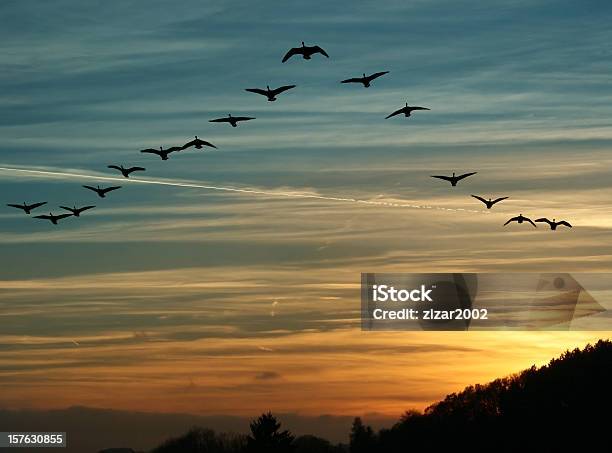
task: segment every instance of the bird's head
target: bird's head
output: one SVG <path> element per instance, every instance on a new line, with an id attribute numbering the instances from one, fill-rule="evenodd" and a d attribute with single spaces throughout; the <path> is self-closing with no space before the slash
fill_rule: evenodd
<path id="1" fill-rule="evenodd" d="M 198 139 L 198 137 L 199 136 L 195 135 L 195 139 Z"/>
<path id="2" fill-rule="evenodd" d="M 302 43 L 302 47 L 305 47 L 305 44 L 303 40 Z"/>
<path id="3" fill-rule="evenodd" d="M 270 91 L 269 85 L 266 85 L 268 91 Z"/>
<path id="4" fill-rule="evenodd" d="M 363 78 L 367 77 L 366 76 L 364 72 L 363 74 Z"/>
<path id="5" fill-rule="evenodd" d="M 455 177 L 455 172 L 454 173 L 453 171 L 452 176 Z"/>
<path id="6" fill-rule="evenodd" d="M 553 222 L 556 222 L 556 220 L 557 219 L 553 218 Z"/>

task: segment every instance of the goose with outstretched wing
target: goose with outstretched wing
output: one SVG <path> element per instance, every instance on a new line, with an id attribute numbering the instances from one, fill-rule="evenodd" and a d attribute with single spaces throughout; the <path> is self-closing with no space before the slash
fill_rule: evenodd
<path id="1" fill-rule="evenodd" d="M 100 188 L 100 186 L 94 187 L 86 185 L 81 186 L 96 193 L 101 198 L 105 198 L 107 193 L 121 188 L 121 186 L 113 186 L 105 188 Z"/>
<path id="2" fill-rule="evenodd" d="M 205 146 L 211 147 L 213 148 L 217 148 L 215 145 L 207 141 L 199 139 L 197 135 L 196 134 L 195 138 L 181 147 L 181 150 L 184 150 L 188 148 L 193 146 L 197 149 L 202 149 L 204 145 Z"/>
<path id="3" fill-rule="evenodd" d="M 417 106 L 410 106 L 406 102 L 405 106 L 399 109 L 388 115 L 385 119 L 388 119 L 395 116 L 403 113 L 405 117 L 410 117 L 413 111 L 424 110 L 430 110 L 429 108 Z"/>
<path id="4" fill-rule="evenodd" d="M 530 219 L 520 214 L 520 215 L 509 219 L 504 225 L 505 226 L 512 222 L 516 222 L 519 224 L 523 224 L 521 223 L 527 222 L 531 224 L 535 227 L 537 228 L 537 225 Z"/>
<path id="5" fill-rule="evenodd" d="M 319 53 L 328 58 L 330 58 L 326 51 L 317 45 L 313 46 L 306 46 L 302 40 L 302 47 L 297 47 L 291 48 L 285 55 L 282 60 L 283 64 L 288 60 L 295 55 L 302 55 L 303 59 L 310 60 L 312 55 Z"/>
<path id="6" fill-rule="evenodd" d="M 50 212 L 49 215 L 42 215 L 34 216 L 33 218 L 39 219 L 48 220 L 54 225 L 58 225 L 58 221 L 65 218 L 73 216 L 73 214 L 66 214 L 54 215 Z"/>
<path id="7" fill-rule="evenodd" d="M 129 178 L 129 175 L 134 172 L 139 171 L 145 171 L 146 169 L 142 167 L 136 166 L 127 168 L 123 167 L 123 165 L 118 166 L 116 165 L 108 165 L 108 168 L 113 169 L 120 171 L 125 178 Z"/>
<path id="8" fill-rule="evenodd" d="M 491 209 L 495 204 L 509 198 L 510 197 L 500 197 L 494 200 L 493 201 L 490 197 L 488 200 L 482 197 L 475 195 L 470 195 L 474 198 L 480 201 L 486 205 L 487 209 Z"/>
<path id="9" fill-rule="evenodd" d="M 447 181 L 451 183 L 451 186 L 456 186 L 459 181 L 473 175 L 477 173 L 478 172 L 471 172 L 456 176 L 454 171 L 452 175 L 453 176 L 435 175 L 431 175 L 432 178 L 435 178 Z"/>
<path id="10" fill-rule="evenodd" d="M 296 87 L 296 85 L 288 85 L 279 87 L 275 89 L 272 89 L 267 85 L 265 90 L 257 88 L 248 88 L 244 90 L 246 91 L 261 95 L 266 96 L 268 101 L 271 102 L 276 101 L 276 96 L 283 92 L 287 91 Z"/>
<path id="11" fill-rule="evenodd" d="M 28 205 L 24 201 L 22 205 L 16 204 L 7 204 L 7 206 L 23 210 L 28 216 L 31 212 L 31 211 L 37 208 L 46 204 L 48 203 L 46 202 L 42 202 L 30 204 Z"/>
<path id="12" fill-rule="evenodd" d="M 363 72 L 363 77 L 351 78 L 342 81 L 339 83 L 361 83 L 366 88 L 370 87 L 372 81 L 379 77 L 380 77 L 390 72 L 388 71 L 384 71 L 380 72 L 377 72 L 368 76 Z"/>
<path id="13" fill-rule="evenodd" d="M 257 118 L 242 116 L 234 117 L 230 114 L 227 115 L 229 116 L 220 118 L 209 120 L 209 122 L 223 123 L 223 122 L 231 124 L 232 127 L 237 127 L 238 123 L 239 122 L 252 120 Z"/>
<path id="14" fill-rule="evenodd" d="M 547 223 L 550 227 L 551 230 L 556 230 L 558 226 L 565 226 L 571 228 L 572 228 L 572 225 L 568 222 L 564 220 L 558 222 L 553 218 L 552 222 L 549 219 L 545 218 L 540 218 L 535 220 L 535 222 Z"/>
<path id="15" fill-rule="evenodd" d="M 70 212 L 76 217 L 80 217 L 80 214 L 85 211 L 91 209 L 95 208 L 97 206 L 91 205 L 87 205 L 89 206 L 85 206 L 78 208 L 74 205 L 72 208 L 64 206 L 60 206 L 60 208 L 66 210 Z"/>

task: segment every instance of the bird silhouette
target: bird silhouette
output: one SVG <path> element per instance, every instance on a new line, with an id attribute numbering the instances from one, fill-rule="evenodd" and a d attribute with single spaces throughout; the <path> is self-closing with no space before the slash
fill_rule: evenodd
<path id="1" fill-rule="evenodd" d="M 81 186 L 97 193 L 100 198 L 105 198 L 105 197 L 108 192 L 116 190 L 121 188 L 121 186 L 113 186 L 106 188 L 100 188 L 100 186 L 94 187 L 86 185 Z"/>
<path id="2" fill-rule="evenodd" d="M 295 55 L 302 55 L 305 60 L 309 60 L 313 54 L 319 53 L 323 55 L 329 59 L 329 55 L 322 48 L 317 45 L 313 46 L 306 46 L 302 40 L 302 47 L 297 47 L 291 48 L 285 55 L 282 60 L 283 63 Z"/>
<path id="3" fill-rule="evenodd" d="M 257 88 L 249 88 L 244 90 L 246 91 L 266 96 L 268 101 L 271 102 L 276 101 L 276 96 L 281 93 L 296 87 L 296 85 L 288 85 L 279 87 L 275 89 L 271 90 L 267 84 L 266 90 Z"/>
<path id="4" fill-rule="evenodd" d="M 80 217 L 80 214 L 85 211 L 97 207 L 92 205 L 88 205 L 80 208 L 76 208 L 76 205 L 72 208 L 64 206 L 60 206 L 60 208 L 69 211 L 76 217 Z"/>
<path id="5" fill-rule="evenodd" d="M 537 225 L 530 219 L 519 214 L 519 216 L 514 217 L 508 220 L 504 225 L 505 226 L 512 222 L 516 222 L 520 224 L 527 222 L 531 223 L 533 226 L 537 228 Z"/>
<path id="6" fill-rule="evenodd" d="M 410 106 L 406 103 L 407 104 L 403 107 L 399 109 L 388 115 L 388 116 L 384 118 L 387 119 L 402 113 L 407 117 L 411 116 L 411 112 L 418 110 L 431 110 L 428 108 L 416 106 Z"/>
<path id="7" fill-rule="evenodd" d="M 132 172 L 139 171 L 145 171 L 146 169 L 142 167 L 138 167 L 138 166 L 128 168 L 124 168 L 123 165 L 118 166 L 116 165 L 108 165 L 108 168 L 115 169 L 121 172 L 122 174 L 125 178 L 129 178 L 129 176 Z"/>
<path id="8" fill-rule="evenodd" d="M 52 224 L 57 225 L 59 220 L 69 217 L 73 216 L 73 214 L 66 214 L 54 215 L 50 212 L 49 215 L 41 215 L 35 216 L 32 218 L 47 220 L 51 221 Z"/>
<path id="9" fill-rule="evenodd" d="M 452 176 L 435 175 L 431 175 L 432 178 L 435 178 L 443 180 L 450 182 L 452 186 L 456 186 L 458 182 L 459 181 L 472 175 L 476 174 L 478 172 L 473 172 L 467 173 L 457 176 L 456 177 L 455 172 L 453 172 Z"/>
<path id="10" fill-rule="evenodd" d="M 16 204 L 7 204 L 7 206 L 12 207 L 23 210 L 28 216 L 31 212 L 31 211 L 37 208 L 46 204 L 48 203 L 46 202 L 34 203 L 29 205 L 24 202 L 22 205 Z"/>
<path id="11" fill-rule="evenodd" d="M 482 202 L 486 205 L 487 209 L 491 209 L 493 205 L 499 202 L 508 198 L 510 197 L 501 197 L 494 200 L 490 198 L 487 200 L 479 196 L 474 195 L 470 195 L 476 199 L 480 200 Z"/>
<path id="12" fill-rule="evenodd" d="M 238 117 L 234 117 L 230 114 L 228 114 L 228 117 L 213 119 L 214 120 L 209 120 L 209 122 L 225 122 L 230 123 L 232 127 L 236 127 L 238 122 L 242 121 L 246 121 L 255 119 L 257 118 L 251 117 L 244 117 L 240 116 Z"/>
<path id="13" fill-rule="evenodd" d="M 366 76 L 364 72 L 362 77 L 354 78 L 350 78 L 342 81 L 339 83 L 362 83 L 365 88 L 368 88 L 373 80 L 386 74 L 390 72 L 388 71 L 382 71 L 384 72 L 379 72 Z"/>
<path id="14" fill-rule="evenodd" d="M 555 220 L 554 217 L 552 221 L 546 218 L 540 218 L 535 220 L 535 222 L 544 222 L 549 224 L 551 230 L 556 230 L 558 226 L 565 226 L 571 228 L 572 228 L 572 225 L 568 222 L 564 220 L 562 221 L 556 222 L 556 218 Z"/>
<path id="15" fill-rule="evenodd" d="M 161 145 L 159 150 L 151 148 L 142 150 L 139 152 L 143 153 L 147 153 L 154 154 L 158 155 L 161 159 L 162 160 L 168 160 L 168 155 L 173 152 L 182 150 L 182 147 L 171 147 L 164 150 L 162 146 L 161 148 Z"/>
<path id="16" fill-rule="evenodd" d="M 210 142 L 199 139 L 197 135 L 196 135 L 194 140 L 192 140 L 181 147 L 182 151 L 188 148 L 193 146 L 197 149 L 202 149 L 203 146 L 209 146 L 207 147 L 217 148 L 216 146 L 211 143 Z"/>

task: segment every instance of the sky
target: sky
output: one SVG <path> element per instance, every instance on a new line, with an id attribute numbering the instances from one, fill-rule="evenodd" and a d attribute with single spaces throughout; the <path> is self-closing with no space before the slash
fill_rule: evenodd
<path id="1" fill-rule="evenodd" d="M 305 416 L 374 414 L 392 419 L 411 407 L 421 409 L 450 392 L 543 363 L 563 351 L 609 335 L 605 332 L 487 333 L 363 332 L 358 328 L 360 272 L 610 272 L 612 259 L 612 157 L 611 6 L 603 1 L 501 1 L 491 5 L 479 1 L 247 2 L 75 1 L 38 2 L 6 0 L 0 6 L 0 132 L 0 202 L 50 202 L 36 213 L 59 212 L 58 205 L 95 204 L 97 208 L 53 226 L 8 207 L 0 208 L 0 317 L 0 408 L 41 410 L 81 406 L 147 412 L 251 416 L 268 409 Z M 137 152 L 144 148 L 181 145 L 197 135 L 219 148 L 174 153 L 168 162 Z M 502 223 L 517 214 L 568 220 L 575 228 L 555 231 Z M 119 176 L 105 167 L 110 164 L 139 165 L 148 169 L 139 178 L 164 184 L 94 179 Z M 321 45 L 331 56 L 280 61 L 287 50 L 303 42 Z M 297 84 L 273 103 L 243 89 Z M 340 79 L 389 70 L 369 88 L 339 84 Z M 428 176 L 455 172 L 479 172 L 454 188 Z M 236 128 L 207 121 L 230 113 L 257 118 Z M 103 200 L 79 186 L 92 184 L 124 186 Z M 431 108 L 410 117 L 383 118 L 406 103 Z M 511 197 L 489 212 L 469 194 Z"/>

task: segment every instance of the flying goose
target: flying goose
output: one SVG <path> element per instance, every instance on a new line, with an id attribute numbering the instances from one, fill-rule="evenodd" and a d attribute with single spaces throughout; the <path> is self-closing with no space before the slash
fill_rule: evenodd
<path id="1" fill-rule="evenodd" d="M 42 215 L 34 216 L 33 218 L 39 219 L 50 220 L 52 224 L 57 225 L 59 220 L 69 217 L 70 217 L 74 214 L 66 214 L 54 215 L 50 212 L 49 215 Z"/>
<path id="2" fill-rule="evenodd" d="M 100 198 L 105 198 L 106 194 L 111 191 L 116 190 L 121 188 L 121 186 L 113 186 L 106 188 L 100 188 L 100 186 L 94 187 L 86 185 L 81 186 L 97 193 Z"/>
<path id="3" fill-rule="evenodd" d="M 213 119 L 214 120 L 209 120 L 209 122 L 225 122 L 229 123 L 233 126 L 231 127 L 236 127 L 238 122 L 242 121 L 246 121 L 256 119 L 253 117 L 234 117 L 230 114 L 228 114 L 228 117 Z"/>
<path id="4" fill-rule="evenodd" d="M 46 202 L 34 203 L 30 205 L 29 205 L 24 202 L 23 205 L 15 204 L 7 204 L 7 206 L 12 207 L 23 210 L 28 216 L 31 212 L 31 211 L 37 208 L 46 204 L 48 203 Z"/>
<path id="5" fill-rule="evenodd" d="M 551 230 L 556 230 L 558 226 L 565 226 L 571 228 L 572 228 L 572 225 L 568 222 L 564 220 L 562 221 L 556 222 L 556 218 L 555 220 L 554 217 L 552 221 L 546 218 L 540 218 L 535 220 L 535 222 L 544 222 L 549 224 Z"/>
<path id="6" fill-rule="evenodd" d="M 480 200 L 482 202 L 486 205 L 487 209 L 492 209 L 493 205 L 499 202 L 508 198 L 510 197 L 501 197 L 494 200 L 490 198 L 487 200 L 479 196 L 474 195 L 470 195 L 476 199 Z"/>
<path id="7" fill-rule="evenodd" d="M 306 46 L 302 40 L 302 47 L 297 47 L 291 48 L 285 55 L 282 60 L 283 63 L 295 55 L 302 55 L 305 60 L 309 60 L 313 54 L 319 53 L 323 55 L 329 59 L 329 55 L 322 48 L 317 45 L 313 46 Z"/>
<path id="8" fill-rule="evenodd" d="M 521 214 L 518 216 L 510 219 L 503 225 L 505 226 L 512 222 L 516 221 L 517 223 L 521 224 L 524 222 L 528 222 L 532 224 L 533 226 L 537 228 L 537 225 L 530 219 L 526 217 L 522 216 L 522 214 Z"/>
<path id="9" fill-rule="evenodd" d="M 137 166 L 128 168 L 124 168 L 123 165 L 118 166 L 116 165 L 108 165 L 108 168 L 115 169 L 121 172 L 122 174 L 125 178 L 129 178 L 129 176 L 132 172 L 139 171 L 145 171 L 146 169 L 142 167 Z"/>
<path id="10" fill-rule="evenodd" d="M 476 174 L 478 172 L 473 172 L 467 173 L 457 176 L 455 176 L 455 172 L 453 172 L 452 176 L 432 175 L 430 177 L 435 178 L 443 180 L 450 182 L 452 186 L 456 186 L 458 182 L 459 181 L 472 175 Z"/>
<path id="11" fill-rule="evenodd" d="M 179 147 L 171 147 L 164 150 L 160 145 L 160 149 L 158 150 L 152 148 L 146 149 L 139 151 L 142 153 L 147 153 L 154 154 L 158 155 L 161 159 L 162 160 L 168 160 L 168 155 L 173 152 L 178 151 L 179 151 L 183 148 Z"/>
<path id="12" fill-rule="evenodd" d="M 213 148 L 217 148 L 216 146 L 211 143 L 210 142 L 199 139 L 197 135 L 196 135 L 194 140 L 192 140 L 181 147 L 182 150 L 189 148 L 189 147 L 193 146 L 197 149 L 202 149 L 203 146 L 208 146 Z"/>
<path id="13" fill-rule="evenodd" d="M 80 214 L 85 211 L 96 207 L 92 205 L 88 205 L 90 206 L 85 206 L 80 208 L 76 208 L 76 205 L 72 208 L 64 206 L 60 206 L 60 208 L 69 211 L 76 217 L 80 217 Z"/>
<path id="14" fill-rule="evenodd" d="M 386 117 L 384 118 L 386 119 L 390 118 L 399 114 L 403 113 L 405 117 L 409 117 L 413 111 L 420 110 L 431 110 L 428 108 L 416 106 L 409 106 L 406 102 L 406 105 L 390 114 Z"/>
<path id="15" fill-rule="evenodd" d="M 373 80 L 379 77 L 388 73 L 390 72 L 388 71 L 382 71 L 384 72 L 379 72 L 366 76 L 364 72 L 362 77 L 354 78 L 350 78 L 342 81 L 339 83 L 362 83 L 365 88 L 368 88 Z"/>
<path id="16" fill-rule="evenodd" d="M 281 93 L 296 87 L 296 85 L 292 85 L 282 86 L 275 89 L 271 90 L 267 84 L 265 91 L 264 89 L 252 88 L 244 89 L 246 91 L 266 96 L 268 101 L 271 102 L 276 101 L 276 96 Z"/>

